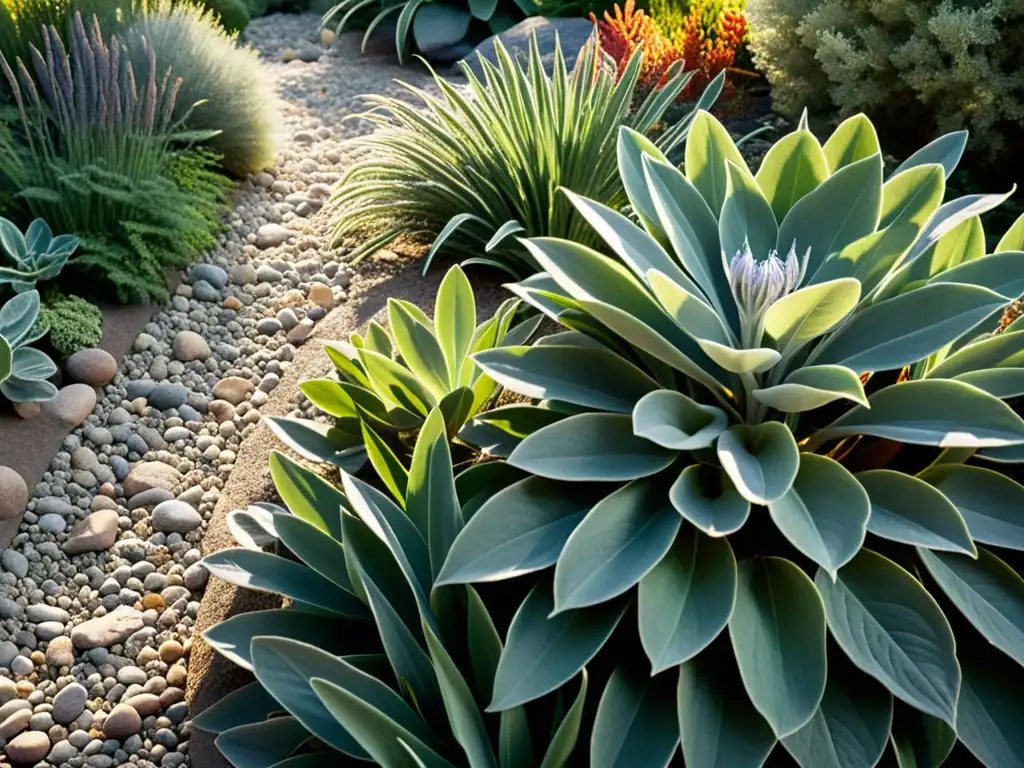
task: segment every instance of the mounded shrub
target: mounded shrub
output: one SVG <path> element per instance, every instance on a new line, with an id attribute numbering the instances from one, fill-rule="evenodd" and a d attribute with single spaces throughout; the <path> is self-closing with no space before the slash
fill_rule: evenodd
<path id="1" fill-rule="evenodd" d="M 213 13 L 198 6 L 163 3 L 130 25 L 122 35 L 135 63 L 144 61 L 146 55 L 142 43 L 142 38 L 154 53 L 160 70 L 170 68 L 174 77 L 182 79 L 175 103 L 174 119 L 182 121 L 188 130 L 220 132 L 204 143 L 221 156 L 221 164 L 230 173 L 238 176 L 258 172 L 272 162 L 277 149 L 280 102 L 254 50 L 239 45 L 235 37 L 220 28 Z"/>
<path id="2" fill-rule="evenodd" d="M 1024 122 L 1024 3 L 1007 0 L 985 0 L 970 4 L 922 0 L 878 3 L 871 0 L 748 0 L 748 11 L 754 30 L 750 43 L 756 65 L 768 76 L 776 109 L 795 118 L 805 106 L 819 110 L 837 110 L 842 117 L 861 111 L 885 123 L 888 132 L 905 146 L 916 146 L 923 136 L 966 128 L 972 130 L 974 152 L 993 160 L 1013 146 L 1021 147 L 1019 138 Z"/>
<path id="3" fill-rule="evenodd" d="M 98 307 L 77 296 L 66 296 L 62 294 L 54 294 L 46 297 L 40 311 L 39 325 L 47 330 L 49 344 L 60 358 L 67 357 L 80 350 L 97 347 L 102 339 L 103 316 Z"/>

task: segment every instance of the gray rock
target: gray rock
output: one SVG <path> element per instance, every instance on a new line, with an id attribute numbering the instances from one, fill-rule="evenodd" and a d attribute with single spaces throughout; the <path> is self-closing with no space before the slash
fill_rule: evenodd
<path id="1" fill-rule="evenodd" d="M 192 293 L 194 298 L 200 301 L 209 302 L 219 302 L 221 298 L 220 292 L 209 283 L 204 280 L 200 280 L 193 283 L 192 288 Z"/>
<path id="2" fill-rule="evenodd" d="M 108 458 L 116 479 L 120 482 L 124 480 L 130 472 L 131 466 L 127 460 L 120 456 L 113 455 Z"/>
<path id="3" fill-rule="evenodd" d="M 149 405 L 154 408 L 162 411 L 177 408 L 187 402 L 189 393 L 188 388 L 180 384 L 166 383 L 162 383 L 151 392 L 148 398 Z"/>
<path id="4" fill-rule="evenodd" d="M 46 734 L 38 731 L 28 731 L 17 736 L 7 744 L 5 751 L 9 759 L 14 763 L 31 765 L 45 758 L 50 749 L 50 741 Z"/>
<path id="5" fill-rule="evenodd" d="M 199 360 L 205 360 L 210 357 L 211 353 L 209 345 L 201 335 L 192 331 L 184 330 L 177 333 L 172 344 L 172 350 L 176 359 L 181 362 L 189 362 Z"/>
<path id="6" fill-rule="evenodd" d="M 299 322 L 299 320 L 292 308 L 287 307 L 280 310 L 277 314 L 276 319 L 282 329 L 288 331 L 295 327 Z"/>
<path id="7" fill-rule="evenodd" d="M 142 492 L 135 495 L 127 501 L 127 508 L 130 510 L 146 507 L 151 507 L 168 500 L 174 498 L 174 494 L 165 488 L 157 487 Z"/>
<path id="8" fill-rule="evenodd" d="M 107 446 L 113 444 L 113 439 L 109 430 L 102 427 L 90 427 L 84 431 L 85 438 L 96 446 L 101 447 Z"/>
<path id="9" fill-rule="evenodd" d="M 81 649 L 89 649 L 101 647 L 106 647 L 123 642 L 133 634 L 144 627 L 143 614 L 130 607 L 122 606 L 107 615 L 89 620 L 73 628 L 71 632 L 71 638 L 75 647 Z"/>
<path id="10" fill-rule="evenodd" d="M 18 656 L 19 652 L 17 645 L 8 640 L 6 641 L 0 642 L 0 667 L 9 668 L 12 661 Z"/>
<path id="11" fill-rule="evenodd" d="M 29 498 L 27 485 L 22 477 L 14 470 L 5 466 L 0 466 L 0 520 L 8 520 L 21 519 L 26 507 Z"/>
<path id="12" fill-rule="evenodd" d="M 118 515 L 116 511 L 108 509 L 99 509 L 74 527 L 68 539 L 62 547 L 65 553 L 72 556 L 80 553 L 102 551 L 110 548 L 116 540 L 118 529 Z"/>
<path id="13" fill-rule="evenodd" d="M 78 756 L 79 751 L 69 740 L 62 740 L 54 744 L 46 759 L 50 764 L 60 766 L 70 763 L 71 760 Z"/>
<path id="14" fill-rule="evenodd" d="M 76 352 L 68 357 L 64 364 L 69 376 L 74 380 L 93 387 L 101 387 L 107 384 L 117 372 L 117 362 L 111 354 L 101 349 L 87 349 Z"/>
<path id="15" fill-rule="evenodd" d="M 192 438 L 192 433 L 188 428 L 181 426 L 175 426 L 167 429 L 164 434 L 164 440 L 169 443 L 173 443 L 182 440 L 188 440 Z"/>
<path id="16" fill-rule="evenodd" d="M 10 666 L 12 673 L 19 676 L 29 676 L 34 670 L 34 663 L 27 657 L 19 654 L 12 662 Z"/>
<path id="17" fill-rule="evenodd" d="M 260 249 L 266 249 L 279 246 L 291 238 L 295 236 L 296 232 L 279 224 L 271 223 L 262 226 L 257 230 L 256 237 L 256 247 Z"/>
<path id="18" fill-rule="evenodd" d="M 69 615 L 67 611 L 59 607 L 48 605 L 44 603 L 38 603 L 27 606 L 26 613 L 29 621 L 36 623 L 51 621 L 66 623 L 69 619 Z"/>
<path id="19" fill-rule="evenodd" d="M 94 409 L 97 401 L 96 390 L 87 384 L 76 383 L 63 387 L 54 398 L 42 404 L 42 411 L 47 414 L 56 418 L 64 426 L 70 429 L 79 426 Z"/>
<path id="20" fill-rule="evenodd" d="M 238 285 L 249 285 L 257 282 L 257 271 L 251 264 L 239 264 L 232 267 L 229 272 L 231 281 Z"/>
<path id="21" fill-rule="evenodd" d="M 53 707 L 52 714 L 55 722 L 63 724 L 71 723 L 81 715 L 85 708 L 87 701 L 87 690 L 80 684 L 76 682 L 67 685 L 57 693 L 53 700 Z"/>
<path id="22" fill-rule="evenodd" d="M 275 269 L 267 265 L 262 265 L 256 270 L 258 281 L 261 283 L 275 283 L 280 282 L 283 278 L 282 273 Z"/>
<path id="23" fill-rule="evenodd" d="M 194 592 L 202 590 L 205 586 L 208 580 L 209 575 L 207 569 L 200 563 L 195 563 L 184 570 L 182 577 L 185 586 L 190 590 Z"/>
<path id="24" fill-rule="evenodd" d="M 156 450 L 162 450 L 167 448 L 167 444 L 158 430 L 151 427 L 145 426 L 139 426 L 137 432 L 138 436 L 144 440 L 149 449 Z"/>
<path id="25" fill-rule="evenodd" d="M 67 522 L 65 518 L 58 514 L 53 513 L 49 513 L 41 516 L 38 522 L 40 529 L 45 532 L 54 535 L 61 533 L 67 528 Z"/>
<path id="26" fill-rule="evenodd" d="M 14 600 L 9 598 L 0 596 L 0 618 L 7 619 L 16 619 L 21 620 L 24 616 L 24 608 Z"/>
<path id="27" fill-rule="evenodd" d="M 65 629 L 64 624 L 54 621 L 48 621 L 37 624 L 35 631 L 36 635 L 40 640 L 49 641 L 64 634 Z"/>
<path id="28" fill-rule="evenodd" d="M 514 54 L 517 50 L 524 54 L 530 49 L 531 37 L 535 34 L 545 70 L 550 74 L 553 72 L 555 41 L 557 35 L 569 67 L 574 68 L 578 54 L 588 41 L 595 26 L 585 18 L 556 18 L 548 19 L 541 16 L 535 16 L 526 19 L 481 43 L 463 59 L 478 75 L 482 76 L 482 67 L 478 61 L 481 56 L 496 64 L 497 57 L 494 39 L 500 39 L 505 48 Z M 444 51 L 430 51 L 429 55 L 436 57 Z"/>
<path id="29" fill-rule="evenodd" d="M 187 533 L 199 527 L 202 523 L 202 517 L 193 507 L 186 503 L 178 500 L 171 500 L 160 503 L 153 511 L 152 522 L 154 530 L 167 533 Z"/>
<path id="30" fill-rule="evenodd" d="M 142 720 L 138 712 L 132 707 L 126 704 L 118 704 L 109 714 L 103 724 L 103 734 L 109 738 L 121 740 L 139 732 L 142 728 Z"/>
<path id="31" fill-rule="evenodd" d="M 146 399 L 159 384 L 151 379 L 139 379 L 127 382 L 126 387 L 126 398 L 129 400 L 134 400 L 141 397 Z M 109 417 L 107 424 L 114 424 Z M 110 416 L 113 417 L 114 413 L 113 411 Z"/>
<path id="32" fill-rule="evenodd" d="M 32 710 L 30 708 L 19 710 L 5 718 L 0 724 L 0 738 L 9 740 L 17 734 L 25 730 L 30 724 L 32 717 Z"/>
<path id="33" fill-rule="evenodd" d="M 259 334 L 270 336 L 275 334 L 282 329 L 281 323 L 275 318 L 264 318 L 257 322 L 256 329 Z"/>
<path id="34" fill-rule="evenodd" d="M 191 271 L 191 276 L 193 283 L 198 280 L 203 280 L 218 290 L 226 287 L 228 280 L 228 273 L 220 267 L 213 264 L 204 263 L 194 265 Z"/>
<path id="35" fill-rule="evenodd" d="M 0 721 L 5 720 L 17 711 L 27 711 L 31 713 L 33 707 L 31 703 L 24 699 L 13 699 L 0 706 Z"/>
<path id="36" fill-rule="evenodd" d="M 143 491 L 158 487 L 173 491 L 181 481 L 182 475 L 175 468 L 161 462 L 150 461 L 137 464 L 124 480 L 124 492 L 126 497 L 130 498 Z"/>
<path id="37" fill-rule="evenodd" d="M 19 552 L 13 549 L 6 549 L 0 557 L 0 561 L 5 569 L 19 578 L 23 578 L 27 576 L 29 564 L 27 558 Z"/>

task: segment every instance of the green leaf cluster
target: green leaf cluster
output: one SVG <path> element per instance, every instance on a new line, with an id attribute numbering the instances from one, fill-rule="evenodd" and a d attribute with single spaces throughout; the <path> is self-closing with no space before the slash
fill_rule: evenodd
<path id="1" fill-rule="evenodd" d="M 372 321 L 365 336 L 353 334 L 348 341 L 326 342 L 325 349 L 335 367 L 336 378 L 310 379 L 299 384 L 300 390 L 334 422 L 329 423 L 286 417 L 268 417 L 267 424 L 280 439 L 307 459 L 332 463 L 349 472 L 358 471 L 368 459 L 395 496 L 403 498 L 407 480 L 404 468 L 417 435 L 432 410 L 437 408 L 443 416 L 446 434 L 468 445 L 481 446 L 495 440 L 508 443 L 507 432 L 474 418 L 496 400 L 501 386 L 472 362 L 469 355 L 490 349 L 525 344 L 542 318 L 537 314 L 513 326 L 519 304 L 514 298 L 503 303 L 492 317 L 477 325 L 476 302 L 471 285 L 460 267 L 451 268 L 438 291 L 433 319 L 411 302 L 393 298 L 388 301 L 389 330 Z"/>
<path id="2" fill-rule="evenodd" d="M 628 203 L 616 165 L 616 134 L 623 124 L 643 134 L 651 133 L 694 74 L 676 68 L 663 88 L 652 94 L 636 109 L 631 108 L 641 66 L 641 55 L 634 56 L 621 76 L 609 65 L 593 39 L 581 53 L 572 72 L 560 45 L 556 45 L 552 73 L 548 73 L 534 37 L 526 61 L 517 60 L 499 41 L 495 46 L 497 64 L 481 58 L 482 80 L 463 62 L 468 91 L 435 74 L 439 97 L 418 89 L 408 89 L 415 102 L 386 96 L 367 97 L 372 110 L 363 116 L 378 129 L 355 140 L 368 159 L 352 166 L 338 184 L 332 203 L 336 242 L 373 232 L 373 238 L 364 238 L 351 257 L 357 261 L 401 237 L 432 240 L 424 270 L 441 250 L 473 256 L 462 263 L 491 266 L 521 279 L 538 271 L 536 262 L 515 236 L 554 235 L 596 246 L 599 240 L 558 189 L 563 187 L 619 210 Z M 691 124 L 692 114 L 650 140 L 653 147 L 665 152 L 680 144 Z M 709 109 L 723 87 L 724 75 L 710 84 L 697 105 Z"/>
<path id="3" fill-rule="evenodd" d="M 46 334 L 47 328 L 38 322 L 40 307 L 40 297 L 36 290 L 19 293 L 0 307 L 0 395 L 15 403 L 48 401 L 58 393 L 56 387 L 48 380 L 57 373 L 57 367 L 46 354 L 29 346 Z"/>
<path id="4" fill-rule="evenodd" d="M 0 217 L 0 285 L 8 284 L 18 293 L 33 289 L 39 280 L 51 280 L 57 277 L 71 255 L 78 246 L 78 239 L 70 235 L 62 235 L 55 237 L 46 222 L 41 219 L 34 220 L 23 235 L 14 223 Z"/>

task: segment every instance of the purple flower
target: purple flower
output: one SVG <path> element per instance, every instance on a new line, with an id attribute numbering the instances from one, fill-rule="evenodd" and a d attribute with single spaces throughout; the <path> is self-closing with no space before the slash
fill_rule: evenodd
<path id="1" fill-rule="evenodd" d="M 775 250 L 771 251 L 766 259 L 759 261 L 755 258 L 748 244 L 734 256 L 729 265 L 729 280 L 736 303 L 744 320 L 757 323 L 771 305 L 797 288 L 802 280 L 810 250 L 801 258 L 797 255 L 795 241 L 785 259 L 780 258 Z"/>

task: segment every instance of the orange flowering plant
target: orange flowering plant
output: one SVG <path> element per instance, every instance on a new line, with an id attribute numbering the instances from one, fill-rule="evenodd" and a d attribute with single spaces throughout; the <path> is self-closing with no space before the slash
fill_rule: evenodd
<path id="1" fill-rule="evenodd" d="M 603 21 L 591 13 L 589 18 L 598 25 L 601 48 L 616 61 L 620 75 L 634 52 L 639 49 L 644 53 L 638 87 L 641 94 L 661 88 L 669 77 L 669 70 L 676 61 L 696 72 L 680 98 L 691 99 L 703 90 L 716 75 L 732 66 L 737 50 L 746 37 L 748 29 L 746 17 L 742 9 L 719 6 L 716 10 L 699 1 L 693 3 L 682 27 L 671 33 L 665 32 L 654 17 L 635 7 L 635 0 L 627 0 L 621 8 L 617 3 L 613 12 L 605 12 Z"/>

